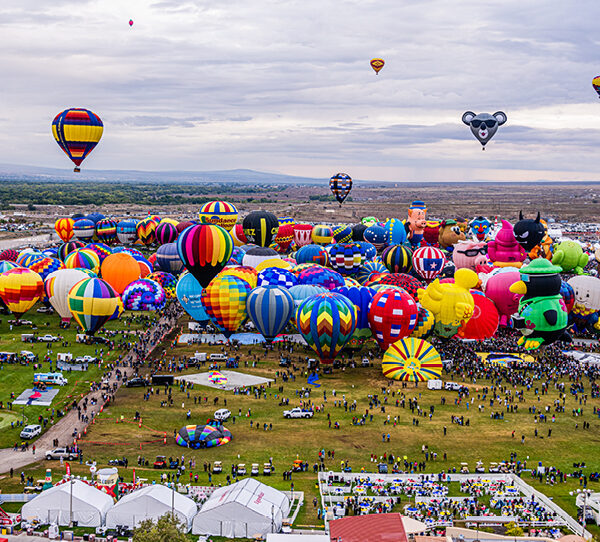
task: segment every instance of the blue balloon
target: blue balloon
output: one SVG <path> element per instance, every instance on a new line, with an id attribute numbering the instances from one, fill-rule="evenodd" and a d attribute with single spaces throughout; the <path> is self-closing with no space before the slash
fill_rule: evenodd
<path id="1" fill-rule="evenodd" d="M 298 250 L 295 256 L 295 259 L 298 264 L 309 263 L 315 263 L 324 266 L 326 266 L 328 262 L 328 253 L 322 246 L 314 244 L 310 244 L 302 247 Z"/>
<path id="2" fill-rule="evenodd" d="M 361 338 L 367 338 L 371 336 L 371 332 L 368 319 L 369 305 L 373 297 L 377 292 L 376 290 L 368 287 L 350 287 L 344 286 L 333 289 L 333 291 L 339 293 L 350 300 L 357 307 L 357 321 L 355 335 Z"/>
<path id="3" fill-rule="evenodd" d="M 399 219 L 392 218 L 388 220 L 385 224 L 385 228 L 387 232 L 388 238 L 387 240 L 388 244 L 399 245 L 404 243 L 407 239 L 407 235 L 404 223 Z"/>
<path id="4" fill-rule="evenodd" d="M 176 242 L 162 244 L 157 250 L 156 255 L 156 262 L 161 270 L 177 275 L 183 270 L 184 265 L 179 256 Z"/>
<path id="5" fill-rule="evenodd" d="M 179 301 L 186 312 L 196 321 L 202 323 L 207 323 L 210 319 L 206 312 L 202 303 L 201 296 L 203 288 L 193 275 L 187 273 L 181 277 L 177 283 L 176 290 L 176 294 Z"/>
<path id="6" fill-rule="evenodd" d="M 137 238 L 137 222 L 133 220 L 123 220 L 117 223 L 117 237 L 120 243 L 127 244 L 132 244 Z"/>
<path id="7" fill-rule="evenodd" d="M 294 286 L 289 289 L 289 292 L 292 296 L 294 300 L 296 305 L 298 305 L 305 299 L 319 293 L 323 293 L 328 291 L 327 288 L 321 286 L 304 284 L 299 284 L 301 285 Z"/>
<path id="8" fill-rule="evenodd" d="M 252 290 L 248 296 L 246 304 L 247 311 L 250 318 L 260 333 L 261 333 L 269 343 L 286 327 L 291 317 L 295 307 L 294 299 L 287 289 L 276 286 L 269 285 L 265 286 L 260 286 Z"/>
<path id="9" fill-rule="evenodd" d="M 285 269 L 273 267 L 269 267 L 258 273 L 257 282 L 257 286 L 268 286 L 266 285 L 279 286 L 288 289 L 298 284 L 298 279 L 293 273 Z"/>
<path id="10" fill-rule="evenodd" d="M 377 257 L 377 250 L 375 246 L 369 242 L 364 241 L 360 241 L 356 243 L 361 247 L 361 252 L 364 256 L 366 261 L 372 260 Z"/>

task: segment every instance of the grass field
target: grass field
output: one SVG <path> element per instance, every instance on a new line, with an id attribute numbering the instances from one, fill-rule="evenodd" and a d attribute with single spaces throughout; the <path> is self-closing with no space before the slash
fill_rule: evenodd
<path id="1" fill-rule="evenodd" d="M 12 401 L 11 394 L 16 398 L 21 392 L 32 386 L 34 372 L 48 372 L 50 364 L 42 361 L 48 353 L 56 366 L 56 357 L 58 352 L 71 352 L 74 359 L 79 356 L 88 355 L 99 357 L 102 349 L 104 364 L 113 361 L 126 351 L 116 348 L 110 351 L 107 346 L 102 344 L 90 345 L 76 342 L 77 326 L 75 321 L 68 330 L 59 328 L 60 317 L 56 314 L 50 315 L 37 313 L 34 308 L 24 315 L 23 319 L 32 321 L 32 325 L 13 326 L 11 331 L 9 321 L 13 316 L 3 316 L 0 322 L 0 352 L 11 352 L 30 351 L 37 355 L 43 367 L 34 370 L 32 362 L 27 365 L 5 363 L 0 365 L 0 398 L 5 408 L 0 411 L 0 447 L 12 446 L 16 442 L 21 442 L 19 435 L 22 427 L 11 426 L 11 422 L 22 421 L 29 423 L 38 423 L 39 415 L 50 419 L 53 409 L 57 411 L 89 390 L 89 383 L 98 380 L 104 369 L 96 364 L 90 364 L 85 372 L 75 371 L 63 374 L 70 382 L 61 388 L 50 407 L 14 405 L 12 412 L 6 409 L 7 402 Z M 35 332 L 39 335 L 51 334 L 61 337 L 69 346 L 62 346 L 63 341 L 51 343 L 35 342 L 37 343 L 21 342 L 21 335 Z M 107 324 L 106 330 L 115 331 L 121 329 L 133 330 L 142 328 L 142 323 L 133 322 L 128 326 L 121 322 L 114 321 Z M 121 335 L 113 338 L 117 343 Z"/>
<path id="2" fill-rule="evenodd" d="M 86 459 L 93 458 L 105 466 L 110 458 L 126 456 L 130 466 L 118 469 L 126 481 L 131 481 L 135 466 L 137 477 L 156 481 L 160 473 L 150 467 L 156 455 L 195 458 L 199 484 L 209 485 L 204 463 L 222 460 L 225 472 L 212 477 L 212 484 L 225 484 L 232 464 L 245 463 L 249 472 L 252 462 L 261 465 L 272 457 L 277 471 L 273 476 L 258 478 L 280 489 L 290 490 L 290 482 L 282 480 L 282 474 L 298 457 L 309 462 L 309 472 L 293 474 L 294 490 L 305 492 L 305 505 L 298 518 L 297 525 L 320 525 L 312 499 L 318 496 L 313 469 L 320 449 L 335 451 L 335 459 L 326 459 L 326 470 L 339 470 L 342 461 L 347 461 L 354 471 L 377 469 L 370 459 L 372 453 L 380 457 L 384 452 L 413 461 L 425 461 L 422 446 L 437 453 L 437 460 L 427 462 L 427 472 L 448 471 L 466 461 L 472 468 L 479 459 L 486 465 L 508 459 L 512 451 L 531 468 L 537 466 L 538 461 L 571 473 L 575 462 L 586 461 L 588 473 L 600 470 L 600 420 L 593 413 L 594 406 L 600 410 L 600 399 L 588 399 L 585 405 L 567 392 L 565 413 L 556 414 L 556 423 L 536 423 L 527 408 L 551 406 L 560 395 L 552 387 L 543 397 L 525 389 L 518 413 L 509 413 L 496 401 L 493 406 L 481 399 L 482 387 L 492 385 L 490 381 L 467 382 L 473 403 L 467 408 L 465 399 L 458 405 L 456 392 L 428 390 L 425 385 L 409 384 L 405 386 L 382 377 L 379 359 L 372 367 L 341 370 L 320 377 L 321 387 L 310 390 L 310 400 L 323 409 L 310 420 L 284 420 L 281 411 L 302 404 L 298 391 L 309 388 L 306 371 L 295 371 L 293 380 L 283 383 L 277 350 L 265 358 L 261 348 L 240 347 L 241 367 L 237 370 L 276 379 L 261 398 L 198 386 L 188 391 L 173 387 L 173 406 L 162 408 L 163 390 L 144 401 L 142 388 L 121 389 L 114 404 L 100 415 L 82 443 Z M 173 433 L 187 423 L 202 424 L 218 409 L 225 406 L 231 410 L 235 418 L 226 424 L 234 436 L 233 441 L 222 447 L 194 451 L 175 445 Z M 580 487 L 579 481 L 570 477 L 566 483 L 553 486 L 533 482 L 527 474 L 524 479 L 551 497 L 574 516 L 577 510 L 569 491 Z M 218 346 L 178 346 L 172 349 L 167 343 L 165 360 L 196 352 L 221 352 Z M 18 490 L 18 479 L 0 479 L 0 486 L 4 492 Z M 383 413 L 379 407 L 369 408 L 369 399 L 374 395 L 388 399 Z M 408 398 L 417 398 L 424 415 L 412 414 L 408 407 Z M 25 471 L 36 479 L 42 477 L 45 465 L 41 464 Z M 352 425 L 352 418 L 367 412 L 367 425 Z M 351 412 L 333 403 L 345 399 L 350 406 L 356 401 L 356 412 Z M 452 425 L 451 416 L 469 418 L 469 426 Z M 136 410 L 142 415 L 143 427 L 118 421 L 132 422 Z M 90 475 L 86 465 L 73 465 L 73 472 L 82 475 Z M 504 411 L 504 420 L 490 420 L 490 411 Z M 139 454 L 149 461 L 149 468 L 136 466 Z M 48 462 L 57 477 L 62 475 L 58 462 Z M 309 352 L 297 351 L 291 357 L 296 363 Z M 575 419 L 570 411 L 581 406 L 583 415 Z M 447 374 L 445 380 L 463 381 L 460 375 Z M 180 376 L 209 369 L 205 368 L 184 370 Z M 251 365 L 257 355 L 257 368 L 244 367 L 245 361 Z M 589 488 L 600 490 L 600 483 L 590 481 Z M 340 430 L 330 428 L 328 416 L 332 423 L 339 422 Z M 406 408 L 395 405 L 404 395 Z M 588 431 L 582 429 L 584 419 L 592 425 Z M 162 433 L 167 432 L 167 445 L 161 443 Z M 185 420 L 188 408 L 192 411 L 191 421 Z M 289 398 L 289 406 L 280 406 L 281 401 Z M 265 423 L 272 424 L 272 430 L 263 430 Z M 478 404 L 485 405 L 481 413 L 477 408 Z M 32 371 L 17 366 L 16 371 Z M 389 414 L 392 424 L 384 424 Z M 435 409 L 429 420 L 430 406 Z M 537 427 L 539 438 L 533 437 Z M 589 527 L 597 535 L 598 528 Z M 546 437 L 550 427 L 553 435 Z"/>

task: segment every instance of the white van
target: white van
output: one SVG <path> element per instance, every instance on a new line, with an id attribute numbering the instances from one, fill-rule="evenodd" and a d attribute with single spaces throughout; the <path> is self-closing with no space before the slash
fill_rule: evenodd
<path id="1" fill-rule="evenodd" d="M 28 425 L 24 427 L 20 434 L 20 437 L 26 439 L 32 439 L 41 434 L 42 429 L 41 425 L 34 424 L 36 425 Z"/>
<path id="2" fill-rule="evenodd" d="M 73 357 L 72 353 L 57 353 L 57 361 L 69 363 L 72 362 Z"/>
<path id="3" fill-rule="evenodd" d="M 35 361 L 35 355 L 34 353 L 30 351 L 29 351 L 24 350 L 20 351 L 20 356 L 21 356 L 27 360 L 32 362 Z"/>
<path id="4" fill-rule="evenodd" d="M 203 362 L 207 360 L 207 355 L 206 353 L 196 352 L 195 353 L 191 358 L 192 361 L 201 362 Z"/>
<path id="5" fill-rule="evenodd" d="M 439 379 L 435 379 L 427 381 L 427 388 L 433 390 L 442 390 L 443 388 L 443 381 Z"/>
<path id="6" fill-rule="evenodd" d="M 34 373 L 34 384 L 40 383 L 49 384 L 53 384 L 62 386 L 68 383 L 68 379 L 64 378 L 62 373 Z"/>
<path id="7" fill-rule="evenodd" d="M 209 358 L 211 362 L 212 361 L 225 361 L 227 360 L 227 356 L 225 354 L 219 353 L 212 353 Z"/>

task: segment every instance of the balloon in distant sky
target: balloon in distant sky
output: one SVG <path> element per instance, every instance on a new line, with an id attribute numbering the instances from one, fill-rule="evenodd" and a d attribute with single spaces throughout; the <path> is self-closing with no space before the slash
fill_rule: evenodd
<path id="1" fill-rule="evenodd" d="M 597 76 L 593 79 L 592 84 L 594 89 L 598 94 L 600 99 L 600 75 L 598 76 Z"/>
<path id="2" fill-rule="evenodd" d="M 134 23 L 133 20 L 130 19 L 129 21 L 129 25 L 130 27 L 133 26 Z"/>
<path id="3" fill-rule="evenodd" d="M 72 108 L 63 111 L 56 116 L 52 123 L 52 132 L 56 141 L 61 148 L 73 162 L 76 166 L 74 169 L 75 173 L 80 171 L 80 166 L 83 161 L 95 147 L 101 138 L 103 131 L 103 124 L 100 118 L 94 113 L 88 110 L 80 108 Z"/>
<path id="4" fill-rule="evenodd" d="M 377 76 L 379 72 L 383 67 L 384 67 L 385 63 L 383 59 L 379 58 L 373 58 L 370 62 L 371 67 L 375 72 Z"/>
<path id="5" fill-rule="evenodd" d="M 487 113 L 482 113 L 476 114 L 470 111 L 466 111 L 462 116 L 462 120 L 466 125 L 470 126 L 472 132 L 476 139 L 478 139 L 484 148 L 489 141 L 495 134 L 499 126 L 503 125 L 507 120 L 506 113 L 499 111 L 491 115 Z"/>
<path id="6" fill-rule="evenodd" d="M 342 204 L 349 194 L 352 188 L 352 181 L 351 177 L 347 174 L 343 173 L 338 173 L 331 177 L 329 182 L 331 191 L 340 205 Z"/>

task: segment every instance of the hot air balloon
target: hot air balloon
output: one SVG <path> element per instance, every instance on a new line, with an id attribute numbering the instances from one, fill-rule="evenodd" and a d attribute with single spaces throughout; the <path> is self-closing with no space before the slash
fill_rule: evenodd
<path id="1" fill-rule="evenodd" d="M 0 273 L 3 273 L 11 269 L 13 269 L 19 267 L 15 262 L 8 260 L 0 260 Z"/>
<path id="2" fill-rule="evenodd" d="M 85 246 L 83 242 L 79 241 L 70 241 L 65 243 L 58 247 L 57 254 L 58 258 L 64 262 L 65 258 L 71 253 Z"/>
<path id="3" fill-rule="evenodd" d="M 68 294 L 75 284 L 85 279 L 89 278 L 85 272 L 79 269 L 60 269 L 49 274 L 44 281 L 44 287 L 46 295 L 51 305 L 61 318 L 63 323 L 69 323 L 72 316 L 68 302 Z"/>
<path id="4" fill-rule="evenodd" d="M 148 246 L 152 244 L 156 239 L 155 235 L 155 231 L 157 226 L 157 222 L 150 217 L 146 217 L 138 222 L 136 226 L 136 230 L 137 236 L 144 244 Z"/>
<path id="5" fill-rule="evenodd" d="M 241 279 L 245 281 L 250 285 L 251 289 L 255 288 L 257 286 L 257 282 L 258 272 L 253 267 L 247 266 L 239 266 L 236 265 L 232 266 L 227 266 L 224 270 L 219 273 L 218 277 L 227 276 L 233 276 Z"/>
<path id="6" fill-rule="evenodd" d="M 141 271 L 138 262 L 129 254 L 122 252 L 109 255 L 104 261 L 101 266 L 102 277 L 118 294 L 122 294 L 127 286 L 132 282 L 140 278 Z"/>
<path id="7" fill-rule="evenodd" d="M 157 242 L 161 245 L 172 243 L 177 240 L 178 233 L 175 225 L 171 224 L 173 223 L 163 221 L 157 226 L 155 231 L 155 235 Z"/>
<path id="8" fill-rule="evenodd" d="M 130 27 L 132 27 L 134 23 L 132 19 L 130 19 L 128 23 Z"/>
<path id="9" fill-rule="evenodd" d="M 418 289 L 425 287 L 424 283 L 412 276 L 404 273 L 385 273 L 373 278 L 365 282 L 365 286 L 386 285 L 390 285 L 397 286 L 403 289 L 412 296 L 415 301 L 418 301 Z"/>
<path id="10" fill-rule="evenodd" d="M 407 241 L 407 233 L 405 223 L 399 219 L 393 218 L 387 220 L 384 227 L 387 233 L 387 243 L 394 245 L 401 245 Z"/>
<path id="11" fill-rule="evenodd" d="M 434 347 L 426 341 L 418 338 L 409 337 L 398 341 L 389 347 L 384 356 L 382 362 L 382 370 L 384 376 L 397 380 L 419 382 L 440 378 L 443 367 L 440 355 Z"/>
<path id="12" fill-rule="evenodd" d="M 249 243 L 253 243 L 263 247 L 268 247 L 278 234 L 279 226 L 279 222 L 276 216 L 270 212 L 262 211 L 253 211 L 245 217 L 242 224 L 244 234 Z"/>
<path id="13" fill-rule="evenodd" d="M 117 225 L 117 237 L 120 243 L 125 244 L 132 244 L 137 238 L 137 222 L 133 220 L 121 220 Z"/>
<path id="14" fill-rule="evenodd" d="M 286 253 L 294 239 L 294 231 L 295 221 L 290 217 L 278 217 L 279 225 L 277 236 L 275 238 L 272 248 L 281 253 Z"/>
<path id="15" fill-rule="evenodd" d="M 86 218 L 78 220 L 74 222 L 73 229 L 74 234 L 77 239 L 81 241 L 88 241 L 92 239 L 95 233 L 95 226 L 94 222 Z"/>
<path id="16" fill-rule="evenodd" d="M 143 279 L 139 279 L 129 284 L 124 291 L 122 295 L 123 306 L 126 310 L 137 311 L 154 311 L 162 309 L 166 302 L 166 295 L 165 291 L 159 283 L 153 280 Z"/>
<path id="17" fill-rule="evenodd" d="M 295 257 L 297 264 L 309 263 L 313 263 L 325 266 L 329 263 L 329 256 L 326 250 L 319 245 L 313 244 L 303 245 L 297 252 Z"/>
<path id="18" fill-rule="evenodd" d="M 274 249 L 267 247 L 253 247 L 246 251 L 242 259 L 243 265 L 255 268 L 264 262 L 277 259 L 281 259 L 279 255 Z"/>
<path id="19" fill-rule="evenodd" d="M 88 214 L 88 215 L 83 218 L 85 218 L 92 221 L 95 225 L 100 221 L 106 218 L 105 215 L 99 212 L 93 212 Z"/>
<path id="20" fill-rule="evenodd" d="M 244 235 L 243 228 L 242 224 L 236 224 L 232 229 L 230 233 L 236 247 L 240 247 L 248 243 L 248 241 Z"/>
<path id="21" fill-rule="evenodd" d="M 485 150 L 485 146 L 495 134 L 499 126 L 503 125 L 507 120 L 506 113 L 499 111 L 491 115 L 487 113 L 482 113 L 476 114 L 470 111 L 468 111 L 463 114 L 462 121 L 469 126 L 473 135 L 481 143 L 483 151 Z"/>
<path id="22" fill-rule="evenodd" d="M 213 322 L 223 329 L 226 336 L 230 335 L 236 331 L 247 316 L 246 304 L 248 295 L 251 290 L 250 285 L 245 281 L 239 278 L 232 276 L 217 277 L 209 283 L 202 293 L 202 302 L 207 313 Z"/>
<path id="23" fill-rule="evenodd" d="M 258 273 L 257 282 L 257 286 L 266 286 L 268 285 L 277 286 L 288 289 L 298 284 L 298 279 L 291 271 L 274 267 L 268 267 Z"/>
<path id="24" fill-rule="evenodd" d="M 151 280 L 156 282 L 164 289 L 167 299 L 174 299 L 176 296 L 176 290 L 177 280 L 175 276 L 169 273 L 161 271 L 156 271 L 151 273 L 145 277 L 147 280 Z"/>
<path id="25" fill-rule="evenodd" d="M 26 312 L 34 306 L 44 295 L 44 285 L 40 276 L 35 272 L 23 267 L 17 267 L 0 274 L 0 296 L 2 300 L 13 314 L 17 320 Z"/>
<path id="26" fill-rule="evenodd" d="M 351 226 L 345 225 L 340 225 L 333 228 L 333 238 L 336 243 L 347 243 L 352 241 L 353 233 Z"/>
<path id="27" fill-rule="evenodd" d="M 368 316 L 371 329 L 381 349 L 385 351 L 393 343 L 402 338 L 409 336 L 417 325 L 418 315 L 418 308 L 414 299 L 405 290 L 395 289 L 385 289 L 376 293 L 370 303 Z"/>
<path id="28" fill-rule="evenodd" d="M 77 268 L 88 269 L 92 271 L 96 274 L 98 274 L 100 267 L 100 260 L 95 251 L 85 248 L 83 249 L 79 249 L 69 254 L 65 259 L 64 263 L 66 268 L 72 269 Z"/>
<path id="29" fill-rule="evenodd" d="M 74 223 L 73 219 L 69 218 L 60 218 L 55 223 L 55 230 L 60 239 L 64 242 L 68 242 L 72 238 L 74 234 L 73 227 Z"/>
<path id="30" fill-rule="evenodd" d="M 316 353 L 323 364 L 331 364 L 341 350 L 351 338 L 356 326 L 357 310 L 353 303 L 339 293 L 325 292 L 305 299 L 299 306 L 296 313 L 296 324 L 299 332 L 308 344 Z"/>
<path id="31" fill-rule="evenodd" d="M 260 286 L 254 289 L 248 294 L 246 306 L 248 314 L 253 323 L 269 344 L 286 327 L 293 313 L 295 306 L 294 299 L 287 289 L 276 286 L 268 285 L 266 286 Z"/>
<path id="32" fill-rule="evenodd" d="M 205 323 L 209 321 L 209 317 L 206 312 L 202 303 L 202 287 L 193 275 L 186 273 L 180 277 L 177 283 L 176 290 L 176 294 L 179 301 L 183 308 L 188 314 L 192 318 L 196 321 L 201 323 Z"/>
<path id="33" fill-rule="evenodd" d="M 458 336 L 463 339 L 469 339 L 482 340 L 492 338 L 496 332 L 499 324 L 499 313 L 493 301 L 485 296 L 481 291 L 471 289 L 470 292 L 473 297 L 474 305 L 473 314 L 470 319 L 462 323 L 457 332 Z"/>
<path id="34" fill-rule="evenodd" d="M 320 286 L 312 285 L 297 285 L 290 288 L 289 291 L 293 298 L 297 307 L 301 302 L 310 297 L 320 293 L 324 293 L 328 291 L 326 288 Z"/>
<path id="35" fill-rule="evenodd" d="M 189 227 L 180 234 L 177 241 L 178 254 L 187 269 L 193 274 L 203 287 L 207 287 L 211 280 L 225 267 L 231 256 L 233 248 L 233 240 L 227 231 L 216 225 L 202 224 Z"/>
<path id="36" fill-rule="evenodd" d="M 334 196 L 341 206 L 350 193 L 352 186 L 352 180 L 350 176 L 345 173 L 338 173 L 331 177 L 329 183 L 330 189 Z"/>
<path id="37" fill-rule="evenodd" d="M 375 71 L 376 75 L 378 75 L 379 71 L 384 67 L 385 63 L 384 59 L 378 58 L 375 58 L 371 59 L 370 64 L 371 68 Z"/>
<path id="38" fill-rule="evenodd" d="M 95 147 L 101 138 L 103 131 L 103 124 L 100 118 L 94 113 L 88 110 L 79 108 L 71 108 L 63 111 L 56 116 L 52 124 L 52 132 L 55 139 L 58 144 L 76 166 L 73 171 L 79 172 L 81 163 Z"/>
<path id="39" fill-rule="evenodd" d="M 354 243 L 337 243 L 331 247 L 329 254 L 330 264 L 333 269 L 343 275 L 352 275 L 357 273 L 364 262 L 364 257 L 358 244 Z"/>
<path id="40" fill-rule="evenodd" d="M 596 76 L 593 80 L 592 83 L 594 89 L 598 94 L 600 99 L 600 76 Z"/>
<path id="41" fill-rule="evenodd" d="M 6 249 L 0 253 L 0 261 L 11 261 L 15 262 L 18 257 L 18 252 L 13 249 Z"/>
<path id="42" fill-rule="evenodd" d="M 357 320 L 354 337 L 363 340 L 371 337 L 372 333 L 370 328 L 368 316 L 369 310 L 369 305 L 376 292 L 376 291 L 370 288 L 359 286 L 343 286 L 333 290 L 333 292 L 338 293 L 348 298 L 355 306 L 357 310 Z"/>
<path id="43" fill-rule="evenodd" d="M 60 260 L 56 258 L 52 258 L 48 257 L 37 260 L 31 264 L 28 268 L 33 271 L 39 274 L 43 281 L 45 280 L 49 274 L 56 271 L 65 268 L 64 264 Z"/>
<path id="44" fill-rule="evenodd" d="M 313 226 L 309 224 L 296 224 L 294 227 L 294 242 L 297 247 L 302 247 L 311 243 L 312 239 L 311 235 Z"/>
<path id="45" fill-rule="evenodd" d="M 221 425 L 188 425 L 181 428 L 176 435 L 176 441 L 178 445 L 195 449 L 215 447 L 223 445 L 231 441 L 232 437 L 231 432 Z"/>
<path id="46" fill-rule="evenodd" d="M 402 245 L 392 245 L 385 248 L 381 256 L 381 259 L 384 264 L 391 273 L 409 273 L 412 268 L 412 251 L 408 248 Z"/>
<path id="47" fill-rule="evenodd" d="M 85 249 L 92 251 L 97 255 L 101 265 L 104 259 L 113 253 L 112 249 L 104 243 L 91 243 L 86 245 Z"/>
<path id="48" fill-rule="evenodd" d="M 108 243 L 116 240 L 117 236 L 117 225 L 114 221 L 110 219 L 105 218 L 100 220 L 96 223 L 95 230 L 96 235 L 99 241 L 103 243 Z"/>
<path id="49" fill-rule="evenodd" d="M 224 201 L 213 201 L 207 203 L 202 206 L 199 212 L 199 218 L 201 223 L 206 224 L 215 224 L 222 227 L 229 232 L 235 226 L 238 216 L 238 209 L 233 205 Z"/>
<path id="50" fill-rule="evenodd" d="M 439 249 L 435 247 L 421 247 L 414 251 L 412 261 L 414 269 L 418 275 L 428 281 L 430 281 L 434 279 L 442 272 L 446 259 L 443 252 Z"/>
<path id="51" fill-rule="evenodd" d="M 369 227 L 363 232 L 363 236 L 366 242 L 370 243 L 379 251 L 383 249 L 386 244 L 388 240 L 388 233 L 384 227 L 383 227 L 376 224 Z"/>
<path id="52" fill-rule="evenodd" d="M 177 244 L 175 242 L 162 245 L 157 249 L 156 256 L 156 262 L 161 270 L 177 275 L 182 271 L 184 266 L 177 249 Z"/>
<path id="53" fill-rule="evenodd" d="M 118 295 L 112 287 L 104 280 L 97 278 L 87 278 L 75 284 L 70 291 L 68 295 L 68 305 L 72 315 L 87 335 L 93 335 L 114 315 L 118 302 Z"/>
<path id="54" fill-rule="evenodd" d="M 337 272 L 330 269 L 319 266 L 314 266 L 301 271 L 298 275 L 298 280 L 299 284 L 309 284 L 322 286 L 330 290 L 335 289 L 333 288 L 344 286 L 345 283 L 342 275 Z"/>
<path id="55" fill-rule="evenodd" d="M 313 243 L 320 245 L 327 245 L 331 243 L 333 236 L 333 232 L 332 228 L 326 225 L 317 225 L 312 228 L 311 236 Z"/>
<path id="56" fill-rule="evenodd" d="M 368 283 L 372 277 L 382 274 L 389 274 L 388 270 L 381 261 L 381 260 L 377 258 L 373 260 L 368 260 L 363 264 L 359 270 L 356 278 L 360 283 L 364 285 Z"/>

